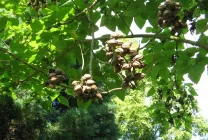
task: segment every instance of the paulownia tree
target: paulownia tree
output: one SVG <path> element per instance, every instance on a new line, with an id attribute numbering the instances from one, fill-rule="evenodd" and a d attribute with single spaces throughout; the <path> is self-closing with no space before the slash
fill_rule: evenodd
<path id="1" fill-rule="evenodd" d="M 208 45 L 206 32 L 207 30 L 207 10 L 208 8 L 206 0 L 180 0 L 176 1 L 172 0 L 127 0 L 123 1 L 115 0 L 39 0 L 4 0 L 0 2 L 0 59 L 0 87 L 1 93 L 7 93 L 15 98 L 15 90 L 19 88 L 32 91 L 34 98 L 41 97 L 47 109 L 52 101 L 56 99 L 65 106 L 69 107 L 68 97 L 75 96 L 79 107 L 87 108 L 91 102 L 95 102 L 103 99 L 103 94 L 114 94 L 123 100 L 129 89 L 139 89 L 138 83 L 143 79 L 146 83 L 147 96 L 152 97 L 157 99 L 151 107 L 153 115 L 158 117 L 157 121 L 163 123 L 165 127 L 172 125 L 178 126 L 185 125 L 186 130 L 191 130 L 191 117 L 197 111 L 194 96 L 198 96 L 193 87 L 193 83 L 198 83 L 205 66 L 208 61 L 207 57 Z M 104 26 L 112 31 L 119 30 L 124 34 L 105 35 L 100 37 L 95 37 L 94 32 L 100 29 L 96 24 L 99 19 L 101 19 L 100 26 Z M 151 26 L 145 27 L 147 34 L 133 34 L 130 28 L 132 22 L 135 22 L 139 28 L 143 28 L 147 20 Z M 184 38 L 186 33 L 196 34 L 200 36 L 196 42 L 190 38 Z M 142 46 L 130 41 L 131 38 L 142 38 Z M 185 74 L 191 79 L 192 83 L 186 83 L 184 79 Z M 68 94 L 64 96 L 59 93 L 63 89 Z M 85 39 L 88 35 L 92 39 Z"/>

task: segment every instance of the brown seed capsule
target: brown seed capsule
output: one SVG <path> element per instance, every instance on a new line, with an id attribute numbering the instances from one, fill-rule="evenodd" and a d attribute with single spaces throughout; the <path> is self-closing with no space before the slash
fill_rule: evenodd
<path id="1" fill-rule="evenodd" d="M 121 40 L 117 40 L 117 45 L 119 46 L 123 44 L 123 41 Z"/>
<path id="2" fill-rule="evenodd" d="M 56 75 L 56 73 L 49 73 L 48 76 L 50 78 Z"/>
<path id="3" fill-rule="evenodd" d="M 123 63 L 122 70 L 130 70 L 131 67 L 130 64 L 126 63 L 124 65 Z"/>
<path id="4" fill-rule="evenodd" d="M 66 78 L 64 75 L 58 75 L 56 76 L 58 81 L 61 82 L 67 79 Z"/>
<path id="5" fill-rule="evenodd" d="M 162 12 L 160 11 L 158 11 L 157 16 L 160 17 L 162 16 Z"/>
<path id="6" fill-rule="evenodd" d="M 115 51 L 116 55 L 123 55 L 124 51 L 122 48 L 117 48 Z"/>
<path id="7" fill-rule="evenodd" d="M 80 85 L 80 81 L 73 81 L 72 84 L 74 86 L 78 85 L 79 83 Z"/>
<path id="8" fill-rule="evenodd" d="M 86 81 L 86 85 L 91 86 L 95 84 L 95 81 L 90 79 Z"/>
<path id="9" fill-rule="evenodd" d="M 140 80 L 144 78 L 145 76 L 145 74 L 141 73 L 136 73 L 134 76 L 134 80 Z"/>
<path id="10" fill-rule="evenodd" d="M 137 60 L 135 61 L 139 61 L 144 57 L 142 55 L 138 54 L 133 58 L 133 61 Z"/>
<path id="11" fill-rule="evenodd" d="M 111 53 L 112 49 L 112 48 L 108 46 L 106 46 L 106 51 L 109 52 L 110 51 Z"/>
<path id="12" fill-rule="evenodd" d="M 123 57 L 119 57 L 117 58 L 119 62 L 123 62 L 125 59 Z"/>
<path id="13" fill-rule="evenodd" d="M 129 87 L 129 83 L 125 81 L 124 81 L 121 86 L 123 89 L 124 87 L 124 89 Z"/>
<path id="14" fill-rule="evenodd" d="M 85 81 L 92 78 L 93 77 L 89 74 L 86 74 L 80 78 L 84 81 Z"/>
<path id="15" fill-rule="evenodd" d="M 50 78 L 52 79 L 49 80 L 49 83 L 53 84 L 57 84 L 58 82 L 57 83 L 57 78 L 58 77 L 54 76 Z"/>
<path id="16" fill-rule="evenodd" d="M 115 39 L 111 39 L 105 42 L 107 43 L 109 47 L 112 47 L 117 46 L 117 41 Z"/>
<path id="17" fill-rule="evenodd" d="M 74 93 L 75 91 L 76 95 L 80 96 L 78 95 L 82 94 L 82 86 L 80 85 L 76 85 L 74 88 Z"/>
<path id="18" fill-rule="evenodd" d="M 168 18 L 166 17 L 170 17 L 171 13 L 171 11 L 169 10 L 165 10 L 163 13 L 163 17 Z"/>
<path id="19" fill-rule="evenodd" d="M 92 91 L 95 92 L 99 89 L 98 88 L 96 85 L 92 85 L 91 88 Z"/>
<path id="20" fill-rule="evenodd" d="M 134 61 L 132 65 L 134 68 L 141 68 L 142 66 L 140 62 L 138 61 Z"/>
<path id="21" fill-rule="evenodd" d="M 163 24 L 163 18 L 161 17 L 159 17 L 157 21 L 158 24 L 161 28 Z"/>
<path id="22" fill-rule="evenodd" d="M 122 48 L 125 49 L 129 49 L 131 46 L 132 42 L 127 42 L 123 44 L 122 43 Z"/>
<path id="23" fill-rule="evenodd" d="M 109 59 L 113 57 L 113 52 L 106 52 L 106 55 L 108 58 Z"/>
<path id="24" fill-rule="evenodd" d="M 101 93 L 96 93 L 96 97 L 101 100 L 103 100 L 102 95 Z"/>
<path id="25" fill-rule="evenodd" d="M 122 65 L 120 64 L 116 64 L 115 67 L 115 72 L 117 73 L 121 71 Z"/>
<path id="26" fill-rule="evenodd" d="M 58 74 L 62 74 L 62 71 L 59 69 L 55 69 L 55 73 Z"/>
<path id="27" fill-rule="evenodd" d="M 86 94 L 86 93 L 90 93 L 91 91 L 91 87 L 84 85 L 82 89 L 82 92 Z"/>
<path id="28" fill-rule="evenodd" d="M 55 85 L 50 83 L 48 86 L 50 88 L 55 89 Z"/>

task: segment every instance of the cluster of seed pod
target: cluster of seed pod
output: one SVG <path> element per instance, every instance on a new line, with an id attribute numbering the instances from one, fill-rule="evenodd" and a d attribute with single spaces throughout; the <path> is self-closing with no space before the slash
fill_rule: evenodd
<path id="1" fill-rule="evenodd" d="M 166 0 L 166 2 L 164 2 L 164 4 L 159 5 L 158 8 L 159 10 L 157 15 L 158 17 L 157 22 L 160 27 L 172 27 L 171 32 L 172 35 L 175 35 L 176 33 L 180 33 L 180 32 L 182 28 L 186 28 L 187 26 L 187 24 L 181 21 L 179 16 L 176 15 L 179 13 L 180 9 L 181 9 L 180 4 L 179 2 L 176 2 L 172 0 Z"/>
<path id="2" fill-rule="evenodd" d="M 106 41 L 106 54 L 108 58 L 110 63 L 115 67 L 115 72 L 119 72 L 124 71 L 126 72 L 127 76 L 125 76 L 122 86 L 123 88 L 127 88 L 129 87 L 133 89 L 136 88 L 136 81 L 140 80 L 144 78 L 144 74 L 136 72 L 138 70 L 136 69 L 141 69 L 145 66 L 143 62 L 142 61 L 143 56 L 139 54 L 138 53 L 138 48 L 136 48 L 136 49 L 132 47 L 132 42 L 128 42 L 124 43 L 123 41 L 116 39 L 120 36 L 112 35 L 110 40 Z"/>
<path id="3" fill-rule="evenodd" d="M 45 82 L 45 85 L 53 89 L 57 86 L 55 85 L 58 85 L 62 83 L 62 82 L 66 80 L 66 75 L 59 69 L 49 69 L 49 71 L 48 76 L 49 80 Z"/>
<path id="4" fill-rule="evenodd" d="M 29 0 L 27 4 L 28 6 L 32 5 L 35 11 L 38 11 L 42 4 L 42 8 L 45 8 L 46 6 L 46 0 Z"/>
<path id="5" fill-rule="evenodd" d="M 81 99 L 86 100 L 91 99 L 95 100 L 93 99 L 101 99 L 102 101 L 102 96 L 100 92 L 98 90 L 98 86 L 97 88 L 96 83 L 93 79 L 92 81 L 92 76 L 89 74 L 84 74 L 86 75 L 82 76 L 80 81 L 74 81 L 72 82 L 73 88 L 73 92 L 74 90 L 75 96 L 76 96 Z"/>

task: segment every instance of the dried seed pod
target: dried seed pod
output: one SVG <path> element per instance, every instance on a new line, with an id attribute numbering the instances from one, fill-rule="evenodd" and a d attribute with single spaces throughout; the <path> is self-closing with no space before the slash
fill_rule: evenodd
<path id="1" fill-rule="evenodd" d="M 117 48 L 115 51 L 116 55 L 120 55 L 118 56 L 123 55 L 124 51 L 122 48 Z"/>
<path id="2" fill-rule="evenodd" d="M 145 74 L 141 73 L 135 73 L 134 78 L 134 80 L 140 80 L 144 78 L 145 76 Z"/>
<path id="3" fill-rule="evenodd" d="M 117 45 L 119 46 L 123 44 L 123 41 L 121 40 L 117 40 Z"/>
<path id="4" fill-rule="evenodd" d="M 82 86 L 81 85 L 77 85 L 74 87 L 74 91 L 78 97 L 81 93 L 82 95 Z"/>
<path id="5" fill-rule="evenodd" d="M 56 86 L 53 84 L 49 83 L 48 87 L 54 89 L 55 89 Z"/>
<path id="6" fill-rule="evenodd" d="M 52 79 L 49 80 L 49 83 L 53 84 L 57 84 L 58 82 L 57 78 L 58 77 L 54 76 L 50 78 Z"/>
<path id="7" fill-rule="evenodd" d="M 125 81 L 124 81 L 121 86 L 123 89 L 124 87 L 124 89 L 129 87 L 129 83 Z"/>
<path id="8" fill-rule="evenodd" d="M 124 65 L 123 63 L 122 70 L 130 70 L 131 68 L 130 64 L 126 63 Z"/>
<path id="9" fill-rule="evenodd" d="M 55 74 L 57 73 L 49 73 L 48 76 L 50 78 L 57 75 Z"/>
<path id="10" fill-rule="evenodd" d="M 58 75 L 56 76 L 58 81 L 61 82 L 67 79 L 66 78 L 64 75 Z"/>
<path id="11" fill-rule="evenodd" d="M 108 46 L 106 46 L 106 51 L 108 52 L 112 52 L 112 48 Z"/>
<path id="12" fill-rule="evenodd" d="M 86 85 L 91 86 L 95 84 L 95 81 L 90 79 L 86 81 Z"/>
<path id="13" fill-rule="evenodd" d="M 78 85 L 79 83 L 80 85 L 80 81 L 73 81 L 72 84 L 74 86 Z"/>
<path id="14" fill-rule="evenodd" d="M 161 27 L 162 27 L 163 23 L 163 18 L 161 17 L 160 16 L 157 20 L 158 25 Z"/>
<path id="15" fill-rule="evenodd" d="M 109 59 L 113 57 L 113 52 L 107 52 L 106 55 Z"/>
<path id="16" fill-rule="evenodd" d="M 117 73 L 121 71 L 122 67 L 122 65 L 120 64 L 116 64 L 115 67 L 115 72 Z"/>
<path id="17" fill-rule="evenodd" d="M 91 91 L 91 87 L 84 85 L 82 88 L 82 92 L 86 94 L 86 93 L 90 93 Z"/>
<path id="18" fill-rule="evenodd" d="M 142 66 L 142 64 L 138 61 L 134 61 L 132 64 L 133 67 L 136 68 L 141 68 Z"/>
<path id="19" fill-rule="evenodd" d="M 59 69 L 55 69 L 55 73 L 58 74 L 63 74 L 61 70 Z"/>
<path id="20" fill-rule="evenodd" d="M 87 81 L 89 79 L 93 78 L 92 77 L 90 74 L 86 74 L 80 78 L 82 79 L 80 80 Z"/>
<path id="21" fill-rule="evenodd" d="M 117 46 L 117 41 L 115 39 L 111 39 L 105 42 L 107 43 L 109 47 L 112 47 Z"/>
<path id="22" fill-rule="evenodd" d="M 144 57 L 142 55 L 138 54 L 133 58 L 133 61 L 139 61 Z"/>
<path id="23" fill-rule="evenodd" d="M 163 17 L 167 18 L 171 16 L 171 11 L 169 10 L 165 10 L 163 13 Z"/>
<path id="24" fill-rule="evenodd" d="M 132 42 L 127 42 L 123 44 L 122 43 L 122 48 L 125 49 L 130 49 Z"/>
<path id="25" fill-rule="evenodd" d="M 95 92 L 99 89 L 98 88 L 96 85 L 92 85 L 91 88 L 92 91 Z"/>
<path id="26" fill-rule="evenodd" d="M 125 59 L 124 58 L 120 56 L 120 57 L 117 58 L 119 62 L 124 62 Z"/>
<path id="27" fill-rule="evenodd" d="M 95 96 L 99 99 L 103 100 L 102 95 L 102 94 L 98 92 L 98 93 L 95 94 Z"/>

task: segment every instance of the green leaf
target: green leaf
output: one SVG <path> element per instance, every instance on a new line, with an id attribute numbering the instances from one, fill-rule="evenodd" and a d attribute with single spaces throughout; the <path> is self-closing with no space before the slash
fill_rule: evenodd
<path id="1" fill-rule="evenodd" d="M 146 20 L 144 19 L 140 16 L 136 16 L 135 18 L 134 16 L 134 21 L 139 28 L 142 29 L 145 24 Z"/>
<path id="2" fill-rule="evenodd" d="M 153 66 L 153 67 L 150 73 L 152 79 L 156 79 L 157 74 L 158 75 L 160 68 L 156 66 Z"/>
<path id="3" fill-rule="evenodd" d="M 117 96 L 120 100 L 124 101 L 126 93 L 127 92 L 123 89 L 118 91 L 113 91 L 112 93 Z"/>
<path id="4" fill-rule="evenodd" d="M 123 15 L 133 17 L 138 16 L 141 12 L 142 11 L 144 10 L 145 4 L 144 6 L 144 1 L 142 0 L 138 1 L 131 1 L 131 5 L 130 3 L 129 5 L 125 11 L 124 11 Z"/>
<path id="5" fill-rule="evenodd" d="M 196 22 L 196 32 L 199 33 L 204 31 L 206 27 L 207 23 L 207 20 L 206 19 L 202 19 Z"/>
<path id="6" fill-rule="evenodd" d="M 148 33 L 152 32 L 153 28 L 151 27 L 147 27 L 146 30 L 147 34 Z"/>
<path id="7" fill-rule="evenodd" d="M 58 99 L 59 102 L 64 105 L 68 107 L 69 107 L 69 103 L 68 99 L 67 99 L 63 96 L 59 96 Z"/>
<path id="8" fill-rule="evenodd" d="M 86 109 L 91 105 L 92 101 L 91 99 L 87 101 L 83 101 L 83 100 L 78 98 L 77 100 L 77 104 L 79 108 L 83 108 Z"/>
<path id="9" fill-rule="evenodd" d="M 100 27 L 101 26 L 106 26 L 109 30 L 114 31 L 116 30 L 116 18 L 113 16 L 102 16 L 101 21 Z"/>
<path id="10" fill-rule="evenodd" d="M 43 30 L 44 26 L 43 21 L 39 20 L 33 19 L 30 25 L 32 29 L 33 32 L 36 33 L 42 30 Z"/>
<path id="11" fill-rule="evenodd" d="M 147 92 L 147 97 L 149 97 L 155 94 L 156 91 L 155 91 L 154 87 L 150 87 L 152 88 Z"/>
<path id="12" fill-rule="evenodd" d="M 35 54 L 31 56 L 28 61 L 29 64 L 33 62 L 36 58 L 37 54 Z"/>

